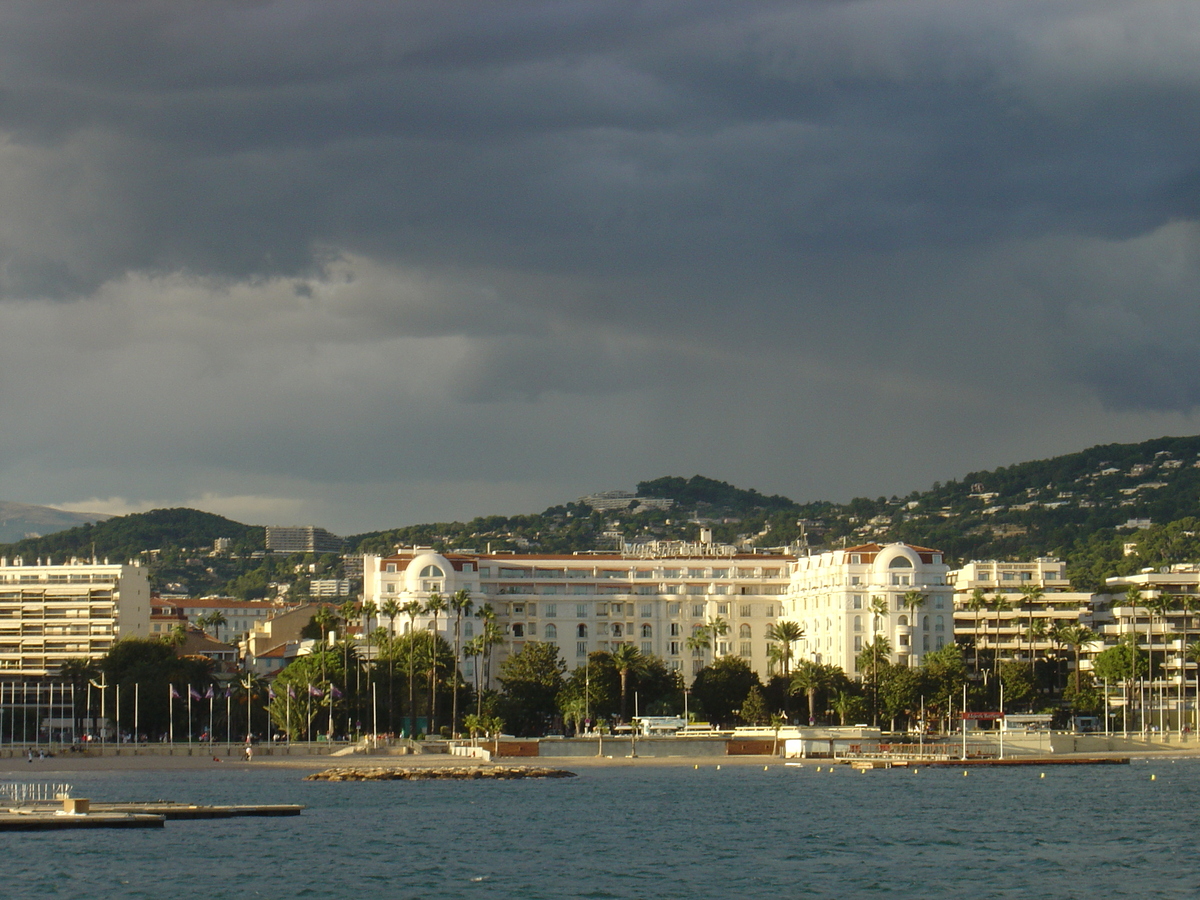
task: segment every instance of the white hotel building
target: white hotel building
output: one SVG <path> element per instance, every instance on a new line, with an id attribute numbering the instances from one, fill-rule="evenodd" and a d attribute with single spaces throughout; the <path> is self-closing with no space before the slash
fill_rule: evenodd
<path id="1" fill-rule="evenodd" d="M 948 570 L 939 551 L 902 544 L 885 545 L 869 544 L 797 558 L 792 565 L 790 588 L 785 604 L 785 618 L 799 622 L 806 630 L 802 656 L 817 662 L 839 666 L 852 677 L 856 672 L 855 658 L 876 634 L 886 637 L 891 647 L 891 662 L 919 666 L 923 655 L 954 641 L 953 588 L 948 582 Z M 915 610 L 905 605 L 905 594 L 915 590 L 924 595 L 924 603 Z M 880 617 L 872 613 L 872 598 L 884 598 L 888 612 Z"/>
<path id="2" fill-rule="evenodd" d="M 400 606 L 414 599 L 423 605 L 434 591 L 446 598 L 460 589 L 469 590 L 476 607 L 491 603 L 507 639 L 497 658 L 519 650 L 529 639 L 554 643 L 570 669 L 583 663 L 592 651 L 609 651 L 628 641 L 690 678 L 716 657 L 740 656 L 764 679 L 770 674 L 768 630 L 783 618 L 802 623 L 807 637 L 794 648 L 797 657 L 838 665 L 853 676 L 855 655 L 870 638 L 872 596 L 884 596 L 890 611 L 875 624 L 893 645 L 893 661 L 918 665 L 923 654 L 953 641 L 952 594 L 940 552 L 896 543 L 883 548 L 874 544 L 807 557 L 770 553 L 743 554 L 719 545 L 663 543 L 616 553 L 549 555 L 446 553 L 417 549 L 364 559 L 364 598 L 380 606 L 392 599 Z M 720 618 L 729 629 L 708 651 L 689 651 L 685 641 L 698 628 Z M 905 592 L 920 590 L 927 599 L 915 615 L 902 605 Z M 442 612 L 437 623 L 439 633 L 453 642 L 453 617 Z M 478 621 L 463 619 L 463 641 L 478 633 Z M 398 634 L 408 628 L 408 617 L 400 614 L 394 625 Z M 429 628 L 432 617 L 420 614 L 416 627 Z M 471 660 L 464 661 L 463 674 L 471 675 Z"/>
<path id="3" fill-rule="evenodd" d="M 381 606 L 388 601 L 425 603 L 434 591 L 446 598 L 461 589 L 469 590 L 476 609 L 490 603 L 507 638 L 504 648 L 497 648 L 497 661 L 532 640 L 554 643 L 570 669 L 583 664 L 591 651 L 611 651 L 620 643 L 632 642 L 644 653 L 659 656 L 673 669 L 689 677 L 718 656 L 739 656 L 763 676 L 767 673 L 770 648 L 767 631 L 781 616 L 793 557 L 763 553 L 741 555 L 711 544 L 664 544 L 626 553 L 593 553 L 569 555 L 466 554 L 417 549 L 384 557 L 367 556 L 364 567 L 364 598 Z M 708 651 L 690 651 L 684 644 L 695 629 L 720 618 L 729 628 Z M 453 618 L 442 612 L 437 623 L 439 633 L 453 644 Z M 463 641 L 478 633 L 479 622 L 464 618 Z M 408 617 L 400 615 L 395 624 L 398 634 L 408 627 Z M 417 628 L 428 628 L 432 618 L 425 614 L 416 619 Z M 463 673 L 471 676 L 471 660 L 464 661 Z"/>

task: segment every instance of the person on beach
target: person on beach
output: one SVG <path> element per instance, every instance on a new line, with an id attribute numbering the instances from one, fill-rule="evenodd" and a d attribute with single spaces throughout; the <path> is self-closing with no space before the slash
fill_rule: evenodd
<path id="1" fill-rule="evenodd" d="M 245 751 L 245 757 L 247 762 L 252 761 L 253 757 L 253 749 L 251 745 L 247 744 Z"/>

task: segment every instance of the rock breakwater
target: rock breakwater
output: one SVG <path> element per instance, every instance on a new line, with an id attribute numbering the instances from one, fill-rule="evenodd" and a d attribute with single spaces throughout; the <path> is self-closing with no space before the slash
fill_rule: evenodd
<path id="1" fill-rule="evenodd" d="M 375 781 L 408 780 L 505 780 L 533 778 L 564 778 L 575 777 L 575 773 L 566 770 L 531 766 L 456 766 L 400 767 L 360 766 L 331 768 L 308 775 L 304 780 L 321 781 Z"/>

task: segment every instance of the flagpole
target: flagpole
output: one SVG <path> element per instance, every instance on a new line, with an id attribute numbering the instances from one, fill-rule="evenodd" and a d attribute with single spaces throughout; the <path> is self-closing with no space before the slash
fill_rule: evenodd
<path id="1" fill-rule="evenodd" d="M 188 715 L 187 722 L 188 740 L 189 746 L 192 742 L 193 738 L 192 709 L 192 693 L 194 689 L 192 687 L 189 682 L 188 691 L 188 699 L 187 703 Z"/>
<path id="2" fill-rule="evenodd" d="M 226 690 L 227 712 L 227 744 L 232 744 L 231 733 L 231 691 L 227 686 Z"/>
<path id="3" fill-rule="evenodd" d="M 140 701 L 140 683 L 135 681 L 135 706 L 134 710 L 135 716 L 134 739 L 134 744 L 138 743 L 140 732 L 140 711 L 139 707 Z"/>
<path id="4" fill-rule="evenodd" d="M 174 733 L 174 708 L 173 704 L 174 698 L 174 686 L 168 682 L 169 729 L 169 738 L 173 748 L 175 740 Z"/>
<path id="5" fill-rule="evenodd" d="M 118 748 L 121 742 L 120 719 L 120 709 L 119 705 L 120 691 L 120 686 L 118 682 L 115 686 L 115 712 L 116 734 L 116 741 Z"/>

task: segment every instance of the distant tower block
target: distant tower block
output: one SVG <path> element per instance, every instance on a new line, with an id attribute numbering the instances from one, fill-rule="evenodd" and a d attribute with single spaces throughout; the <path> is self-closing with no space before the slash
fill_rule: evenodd
<path id="1" fill-rule="evenodd" d="M 321 528 L 310 526 L 266 526 L 266 549 L 271 553 L 341 553 L 345 540 Z"/>

